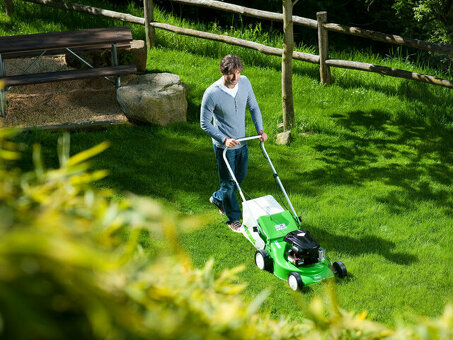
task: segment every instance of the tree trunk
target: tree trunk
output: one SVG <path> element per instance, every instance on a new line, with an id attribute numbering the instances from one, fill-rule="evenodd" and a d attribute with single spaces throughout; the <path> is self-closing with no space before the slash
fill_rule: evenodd
<path id="1" fill-rule="evenodd" d="M 154 21 L 153 6 L 153 0 L 144 0 L 144 15 L 145 25 L 146 45 L 148 49 L 151 49 L 155 44 L 155 31 L 154 27 L 150 26 L 150 23 Z"/>
<path id="2" fill-rule="evenodd" d="M 5 11 L 7 16 L 11 16 L 11 15 L 13 12 L 13 5 L 12 0 L 5 0 Z"/>
<path id="3" fill-rule="evenodd" d="M 283 118 L 284 132 L 290 129 L 294 122 L 294 111 L 292 87 L 292 59 L 294 47 L 292 12 L 293 6 L 292 0 L 282 0 L 283 4 L 283 18 L 284 40 L 282 58 L 282 102 Z"/>

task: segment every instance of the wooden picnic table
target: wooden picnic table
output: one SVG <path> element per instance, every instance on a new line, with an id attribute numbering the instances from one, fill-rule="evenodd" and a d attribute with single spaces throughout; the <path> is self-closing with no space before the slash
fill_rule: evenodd
<path id="1" fill-rule="evenodd" d="M 59 81 L 89 78 L 94 77 L 101 77 L 116 76 L 116 87 L 121 86 L 120 79 L 121 75 L 136 73 L 136 69 L 135 65 L 118 65 L 117 50 L 118 47 L 124 48 L 129 47 L 132 40 L 132 35 L 129 27 L 111 27 L 109 28 L 100 28 L 70 31 L 32 34 L 0 37 L 0 79 L 5 87 Z M 80 70 L 73 70 L 28 74 L 26 69 L 25 74 L 17 75 L 5 75 L 4 59 L 31 57 L 39 57 L 30 66 L 30 67 L 43 55 L 66 53 L 64 52 L 69 51 L 91 68 Z M 77 55 L 78 51 L 87 49 L 111 49 L 112 55 L 112 66 L 94 68 L 87 62 Z M 1 108 L 2 116 L 5 116 L 6 104 L 5 95 L 6 91 L 0 89 Z"/>
<path id="2" fill-rule="evenodd" d="M 111 27 L 109 28 L 101 28 L 59 32 L 44 33 L 10 36 L 0 37 L 0 54 L 6 54 L 5 57 L 14 52 L 20 52 L 62 49 L 111 44 L 128 43 L 132 42 L 132 35 L 129 27 Z"/>

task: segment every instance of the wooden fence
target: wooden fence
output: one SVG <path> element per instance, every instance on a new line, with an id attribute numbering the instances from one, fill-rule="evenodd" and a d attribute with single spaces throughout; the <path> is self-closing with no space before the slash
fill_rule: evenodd
<path id="1" fill-rule="evenodd" d="M 327 12 L 318 12 L 316 20 L 301 17 L 293 16 L 293 23 L 318 30 L 318 39 L 319 55 L 297 52 L 293 52 L 293 59 L 300 60 L 320 65 L 320 73 L 321 83 L 330 84 L 330 67 L 336 67 L 377 73 L 383 75 L 408 79 L 446 87 L 453 88 L 453 81 L 432 76 L 373 64 L 328 58 L 328 31 L 337 32 L 388 43 L 396 44 L 443 54 L 453 55 L 453 46 L 436 44 L 414 39 L 410 39 L 398 36 L 327 22 Z M 146 19 L 127 14 L 83 5 L 52 0 L 23 0 L 60 9 L 72 10 L 115 19 L 127 22 L 146 26 L 149 31 L 147 35 L 147 43 L 151 44 L 153 31 L 148 28 L 158 28 L 179 34 L 217 41 L 252 49 L 271 55 L 282 56 L 282 49 L 228 36 L 189 29 L 153 21 L 151 8 L 145 8 Z M 170 0 L 181 4 L 202 6 L 266 20 L 283 21 L 283 14 L 254 9 L 213 0 Z M 145 5 L 153 2 L 145 0 Z M 149 22 L 149 27 L 144 23 Z"/>

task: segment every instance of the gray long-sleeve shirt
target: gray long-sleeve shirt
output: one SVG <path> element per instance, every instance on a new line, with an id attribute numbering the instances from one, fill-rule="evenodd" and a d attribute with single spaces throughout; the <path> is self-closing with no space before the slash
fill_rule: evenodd
<path id="1" fill-rule="evenodd" d="M 245 137 L 245 114 L 246 106 L 248 107 L 257 132 L 263 129 L 263 125 L 261 113 L 249 80 L 244 76 L 240 76 L 238 84 L 238 92 L 234 98 L 229 94 L 222 90 L 223 85 L 217 82 L 208 87 L 203 96 L 201 107 L 200 122 L 201 128 L 211 136 L 214 144 L 220 148 L 225 148 L 224 142 L 225 138 L 238 138 Z"/>

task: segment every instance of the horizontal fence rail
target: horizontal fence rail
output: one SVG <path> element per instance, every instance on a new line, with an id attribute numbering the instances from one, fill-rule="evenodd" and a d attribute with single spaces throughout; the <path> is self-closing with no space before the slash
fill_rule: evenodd
<path id="1" fill-rule="evenodd" d="M 370 30 L 342 25 L 333 23 L 327 23 L 323 25 L 327 30 L 340 33 L 371 39 L 377 41 L 401 45 L 409 47 L 427 50 L 434 52 L 453 55 L 453 46 L 426 42 L 421 40 L 406 38 L 396 35 L 387 34 Z M 204 7 L 226 11 L 251 17 L 275 21 L 283 22 L 283 15 L 277 13 L 249 8 L 213 0 L 170 0 L 170 1 L 183 4 Z M 318 25 L 317 20 L 310 19 L 297 16 L 293 16 L 293 23 L 299 25 L 312 28 L 317 30 Z"/>
<path id="2" fill-rule="evenodd" d="M 279 56 L 282 57 L 283 49 L 268 46 L 254 42 L 249 41 L 224 35 L 220 35 L 191 29 L 183 28 L 167 24 L 155 22 L 149 24 L 154 27 L 180 34 L 211 40 L 227 43 L 233 45 L 244 47 L 256 50 L 264 54 Z M 319 56 L 295 51 L 293 54 L 293 59 L 309 62 L 315 64 L 319 64 Z"/>
<path id="3" fill-rule="evenodd" d="M 435 85 L 444 86 L 444 87 L 453 88 L 453 82 L 448 80 L 443 79 L 428 75 L 421 74 L 413 72 L 372 64 L 360 62 L 349 61 L 341 60 L 329 59 L 324 62 L 328 65 L 339 68 L 351 69 L 376 73 L 383 75 L 402 78 L 419 81 Z"/>
<path id="4" fill-rule="evenodd" d="M 387 43 L 395 44 L 413 48 L 421 49 L 442 54 L 446 54 L 453 55 L 453 45 L 445 45 L 427 42 L 422 40 L 406 38 L 401 36 L 388 34 L 360 28 L 347 26 L 333 23 L 327 23 L 323 25 L 327 30 L 331 31 L 370 39 L 376 41 Z"/>
<path id="5" fill-rule="evenodd" d="M 402 78 L 424 82 L 430 84 L 453 88 L 453 81 L 389 67 L 359 62 L 332 59 L 328 59 L 323 62 L 329 66 L 377 73 L 383 75 Z M 189 29 L 153 21 L 150 26 L 183 35 L 221 42 L 256 50 L 262 53 L 281 57 L 283 50 L 279 48 L 267 46 L 262 44 L 228 36 Z M 22 0 L 24 1 L 48 6 L 60 9 L 71 10 L 114 19 L 135 24 L 145 25 L 145 19 L 139 17 L 119 12 L 73 3 L 62 2 L 54 0 Z M 252 9 L 211 0 L 171 0 L 171 1 L 189 4 L 197 4 L 202 6 L 233 11 L 238 11 L 236 13 L 247 15 L 252 12 L 255 17 L 277 21 L 282 20 L 282 14 Z M 324 29 L 355 35 L 363 34 L 364 37 L 369 34 L 376 32 L 334 24 L 326 23 L 322 25 Z M 293 54 L 293 59 L 295 59 L 316 64 L 320 64 L 320 57 L 316 55 L 294 51 Z M 403 38 L 398 36 L 381 33 L 383 41 L 401 44 L 406 44 L 409 39 Z M 303 25 L 314 28 L 318 26 L 318 21 L 299 17 L 293 17 L 293 21 L 298 18 L 305 19 Z M 447 45 L 439 45 L 422 42 L 428 45 L 432 45 L 435 50 L 441 47 L 447 51 L 453 52 L 453 46 Z M 419 48 L 423 45 L 420 40 L 412 40 L 415 45 Z M 222 8 L 218 7 L 221 3 Z"/>

